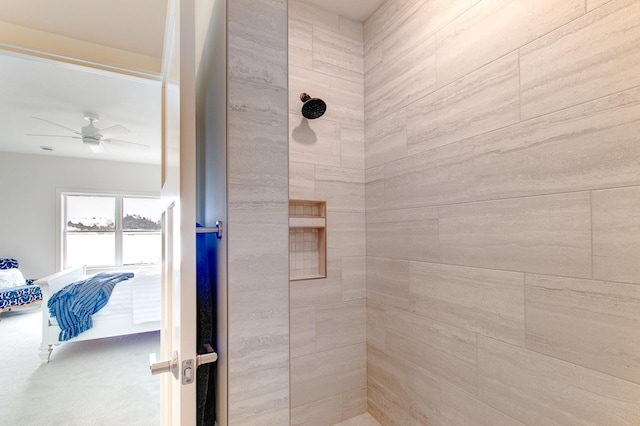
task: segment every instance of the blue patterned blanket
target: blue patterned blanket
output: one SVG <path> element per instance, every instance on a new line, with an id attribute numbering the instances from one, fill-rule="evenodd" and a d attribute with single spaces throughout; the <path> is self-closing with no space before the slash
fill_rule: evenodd
<path id="1" fill-rule="evenodd" d="M 51 316 L 56 318 L 61 329 L 59 336 L 59 341 L 66 341 L 93 327 L 92 316 L 106 305 L 115 285 L 119 282 L 133 277 L 134 273 L 99 273 L 92 277 L 70 284 L 54 294 L 48 301 L 48 306 Z"/>

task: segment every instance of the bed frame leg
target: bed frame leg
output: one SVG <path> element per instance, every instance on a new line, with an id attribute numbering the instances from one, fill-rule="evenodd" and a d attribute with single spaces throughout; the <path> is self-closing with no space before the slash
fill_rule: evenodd
<path id="1" fill-rule="evenodd" d="M 42 363 L 48 363 L 50 360 L 51 354 L 53 350 L 53 345 L 51 344 L 46 348 L 41 347 L 39 351 L 39 356 L 41 360 Z"/>

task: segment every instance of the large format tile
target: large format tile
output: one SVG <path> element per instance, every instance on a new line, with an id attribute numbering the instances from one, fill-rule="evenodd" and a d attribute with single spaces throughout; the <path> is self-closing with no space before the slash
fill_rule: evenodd
<path id="1" fill-rule="evenodd" d="M 311 70 L 312 69 L 313 59 L 312 53 L 313 33 L 309 26 L 306 23 L 290 18 L 288 22 L 288 54 L 289 64 L 295 64 L 296 66 Z"/>
<path id="2" fill-rule="evenodd" d="M 341 160 L 341 131 L 340 124 L 336 122 L 328 120 L 309 120 L 302 117 L 298 112 L 289 114 L 289 161 L 294 162 L 308 164 L 330 166 L 340 166 Z"/>
<path id="3" fill-rule="evenodd" d="M 518 122 L 520 118 L 519 103 L 519 74 L 518 53 L 514 52 L 472 73 L 408 106 L 406 114 L 406 133 L 409 156 Z"/>
<path id="4" fill-rule="evenodd" d="M 291 426 L 332 426 L 342 420 L 342 398 L 340 394 L 332 397 L 318 401 L 311 402 L 291 409 Z"/>
<path id="5" fill-rule="evenodd" d="M 598 371 L 640 384 L 640 291 L 640 286 L 636 285 L 535 275 L 526 275 L 526 347 L 535 351 Z"/>
<path id="6" fill-rule="evenodd" d="M 384 166 L 379 166 L 377 167 L 367 168 L 365 171 L 365 198 L 366 212 L 376 211 L 384 208 L 384 188 L 385 184 L 384 177 Z"/>
<path id="7" fill-rule="evenodd" d="M 483 403 L 470 395 L 465 393 L 441 380 L 440 385 L 440 394 L 441 406 L 440 410 L 441 424 L 448 426 L 466 426 L 470 425 L 479 426 L 521 426 L 525 425 L 490 406 Z"/>
<path id="8" fill-rule="evenodd" d="M 441 323 L 429 319 L 417 314 L 390 307 L 385 311 L 387 353 L 401 360 L 426 371 L 435 376 L 455 385 L 473 395 L 477 394 L 476 334 Z"/>
<path id="9" fill-rule="evenodd" d="M 315 307 L 304 307 L 306 308 L 291 309 L 290 314 L 290 353 L 291 357 L 296 357 L 315 353 L 316 349 L 316 311 Z"/>
<path id="10" fill-rule="evenodd" d="M 378 120 L 370 122 L 365 128 L 365 160 L 366 168 L 370 168 L 403 158 L 407 156 L 407 144 L 406 133 L 407 127 L 405 109 L 403 108 Z"/>
<path id="11" fill-rule="evenodd" d="M 366 301 L 363 299 L 332 305 L 318 307 L 316 317 L 316 347 L 318 352 L 365 342 L 366 340 Z"/>
<path id="12" fill-rule="evenodd" d="M 366 385 L 362 387 L 342 393 L 342 407 L 343 419 L 349 419 L 367 412 L 367 390 Z"/>
<path id="13" fill-rule="evenodd" d="M 313 70 L 338 76 L 363 84 L 364 73 L 363 52 L 363 43 L 350 37 L 320 28 L 313 28 Z"/>
<path id="14" fill-rule="evenodd" d="M 331 75 L 298 67 L 294 64 L 289 67 L 289 106 L 291 114 L 297 115 L 297 123 L 300 119 L 302 103 L 299 95 L 304 92 L 311 96 L 323 99 L 327 105 L 327 110 L 320 120 L 311 120 L 315 123 L 329 121 L 354 126 L 361 125 L 364 121 L 364 88 L 362 82 L 356 82 L 345 79 L 338 75 Z"/>
<path id="15" fill-rule="evenodd" d="M 594 278 L 603 280 L 618 281 L 640 284 L 640 264 L 638 260 L 640 253 L 640 187 L 630 187 L 609 190 L 597 191 L 592 192 L 593 218 L 593 274 Z"/>
<path id="16" fill-rule="evenodd" d="M 341 124 L 340 138 L 341 142 L 340 155 L 340 167 L 365 170 L 365 133 L 364 126 L 352 126 Z"/>
<path id="17" fill-rule="evenodd" d="M 350 169 L 335 167 L 315 166 L 315 194 L 316 198 L 327 202 L 327 210 L 336 211 L 346 211 L 365 212 L 365 178 L 363 169 Z"/>
<path id="18" fill-rule="evenodd" d="M 633 89 L 610 96 L 479 136 L 472 139 L 475 149 L 474 169 L 476 193 L 479 198 L 502 198 L 634 185 L 640 184 L 640 170 L 637 166 L 640 161 L 640 148 L 636 132 L 640 124 L 640 89 Z"/>
<path id="19" fill-rule="evenodd" d="M 524 273 L 519 273 L 430 263 L 410 262 L 410 294 L 415 297 L 415 311 L 432 319 L 524 347 Z"/>
<path id="20" fill-rule="evenodd" d="M 340 31 L 340 19 L 339 15 L 330 12 L 324 9 L 301 1 L 293 0 L 288 2 L 288 11 L 289 19 L 304 22 L 311 31 L 312 26 L 327 29 L 339 33 Z"/>
<path id="21" fill-rule="evenodd" d="M 327 254 L 328 258 L 337 258 L 347 256 L 362 256 L 366 255 L 365 230 L 365 216 L 364 212 L 338 212 L 329 210 L 327 213 Z"/>
<path id="22" fill-rule="evenodd" d="M 591 100 L 636 86 L 640 84 L 640 51 L 637 47 L 640 43 L 640 3 L 634 0 L 617 0 L 611 2 L 526 46 L 521 51 L 522 117 L 526 118 L 536 116 Z"/>
<path id="23" fill-rule="evenodd" d="M 439 408 L 439 380 L 417 368 L 408 365 L 372 346 L 367 347 L 367 366 L 369 405 L 369 410 L 374 416 L 385 424 L 412 426 L 437 424 Z"/>
<path id="24" fill-rule="evenodd" d="M 441 207 L 439 213 L 441 259 L 444 263 L 479 267 L 580 277 L 591 277 L 591 217 L 590 194 L 586 192 L 465 204 Z"/>
<path id="25" fill-rule="evenodd" d="M 290 282 L 290 301 L 292 309 L 297 308 L 309 307 L 340 303 L 342 300 L 342 277 L 341 258 L 336 259 L 328 259 L 327 264 L 327 278 L 321 279 L 294 281 Z"/>
<path id="26" fill-rule="evenodd" d="M 437 208 L 426 207 L 428 208 L 419 208 L 366 213 L 367 233 L 367 256 L 410 260 L 439 261 L 438 218 L 438 212 Z"/>
<path id="27" fill-rule="evenodd" d="M 311 402 L 320 400 L 352 390 L 358 389 L 366 385 L 366 345 L 362 343 L 310 355 L 291 359 L 291 407 L 294 408 Z"/>
<path id="28" fill-rule="evenodd" d="M 404 260 L 396 260 L 367 256 L 367 300 L 401 308 L 408 309 L 410 305 L 409 286 L 409 262 Z"/>
<path id="29" fill-rule="evenodd" d="M 388 164 L 384 166 L 384 207 L 396 209 L 415 207 L 420 207 L 463 202 L 473 200 L 474 183 L 473 168 L 473 145 L 463 141 L 434 149 L 428 152 L 405 158 Z"/>
<path id="30" fill-rule="evenodd" d="M 291 161 L 289 163 L 289 199 L 306 200 L 315 200 L 315 166 L 312 164 L 299 163 Z"/>
<path id="31" fill-rule="evenodd" d="M 375 121 L 415 101 L 425 95 L 435 90 L 436 74 L 435 37 L 430 37 L 399 58 L 388 61 L 384 60 L 373 67 L 367 72 L 364 84 L 365 94 L 365 116 L 368 123 Z"/>
<path id="32" fill-rule="evenodd" d="M 348 257 L 342 257 L 342 301 L 348 301 L 353 300 L 366 299 L 366 256 L 350 256 Z"/>
<path id="33" fill-rule="evenodd" d="M 552 0 L 482 0 L 437 33 L 438 88 L 463 76 L 474 70 L 495 60 L 583 14 L 585 10 L 585 0 L 567 0 L 560 2 Z"/>
<path id="34" fill-rule="evenodd" d="M 632 426 L 640 423 L 640 385 L 622 380 L 563 361 L 487 338 L 479 337 L 478 366 L 480 400 L 524 423 L 534 425 L 555 425 L 560 426 L 589 425 L 593 426 L 610 425 L 623 425 Z"/>

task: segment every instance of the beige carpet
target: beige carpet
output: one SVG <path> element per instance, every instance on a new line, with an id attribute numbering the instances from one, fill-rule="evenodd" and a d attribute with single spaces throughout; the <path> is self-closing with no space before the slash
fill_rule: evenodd
<path id="1" fill-rule="evenodd" d="M 28 311 L 3 313 L 0 322 L 0 425 L 54 425 L 75 426 L 122 425 L 159 425 L 160 377 L 149 374 L 148 355 L 152 352 L 159 353 L 159 333 L 155 332 L 82 342 L 66 343 L 54 348 L 50 364 L 42 364 L 38 356 L 41 328 L 41 316 L 39 308 Z"/>

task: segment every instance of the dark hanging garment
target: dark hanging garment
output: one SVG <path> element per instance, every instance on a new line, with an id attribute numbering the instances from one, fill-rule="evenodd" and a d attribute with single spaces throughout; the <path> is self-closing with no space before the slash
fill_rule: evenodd
<path id="1" fill-rule="evenodd" d="M 198 354 L 204 354 L 213 352 L 217 350 L 215 343 L 216 342 L 215 279 L 217 271 L 215 262 L 217 241 L 215 234 L 199 233 L 196 237 L 197 269 L 197 311 L 198 329 L 197 333 L 198 349 Z M 214 426 L 216 418 L 215 405 L 215 363 L 202 365 L 197 368 L 196 382 L 197 386 L 197 400 L 198 426 Z"/>

